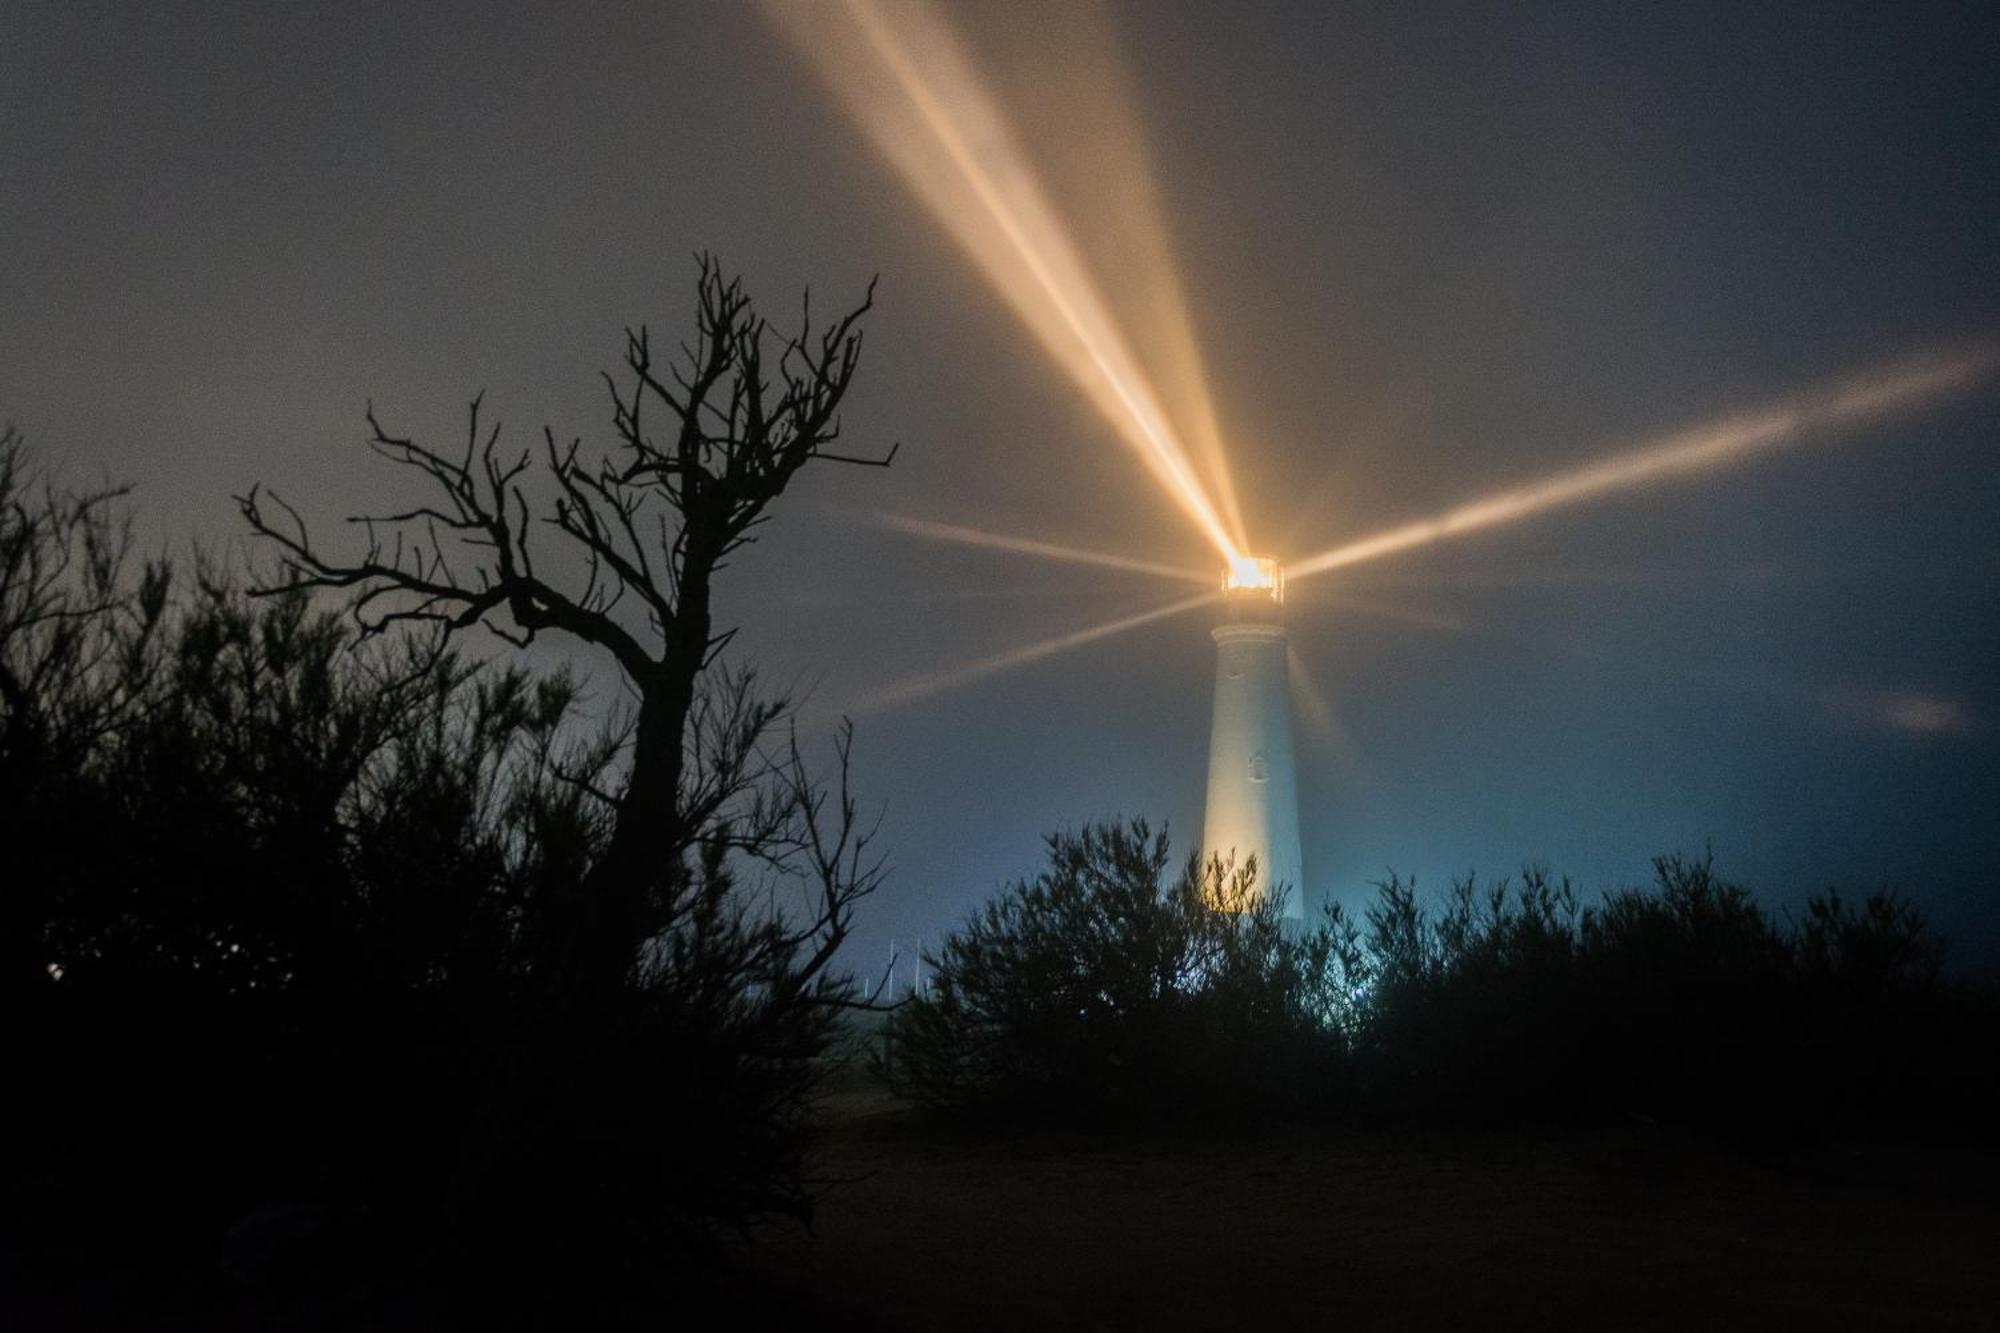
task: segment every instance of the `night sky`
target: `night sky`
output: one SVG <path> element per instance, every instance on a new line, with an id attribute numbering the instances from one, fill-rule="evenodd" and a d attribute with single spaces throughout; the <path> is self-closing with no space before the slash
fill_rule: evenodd
<path id="1" fill-rule="evenodd" d="M 367 400 L 393 429 L 454 441 L 476 390 L 515 433 L 611 438 L 600 370 L 616 364 L 627 323 L 677 337 L 690 326 L 694 251 L 712 248 L 782 323 L 807 283 L 828 310 L 882 278 L 846 441 L 860 451 L 903 443 L 893 470 L 811 469 L 718 590 L 744 656 L 805 689 L 811 735 L 885 685 L 1153 605 L 1178 593 L 1143 577 L 918 542 L 874 520 L 884 510 L 1207 568 L 1217 558 L 892 173 L 767 18 L 752 4 L 102 4 L 16 0 L 0 13 L 0 411 L 73 478 L 131 481 L 149 543 L 237 542 L 232 494 L 263 480 L 322 522 L 398 496 L 403 479 L 363 450 Z M 1535 6 L 1150 3 L 1114 11 L 1216 404 L 1256 542 L 1284 556 L 1311 551 L 1898 357 L 2000 336 L 2000 11 L 1990 4 Z M 1355 902 L 1391 866 L 1429 886 L 1541 860 L 1591 893 L 1644 880 L 1652 854 L 1712 848 L 1721 870 L 1787 905 L 1820 888 L 1903 887 L 1974 963 L 2000 959 L 2000 389 L 1977 390 L 1720 471 L 1381 561 L 1297 589 L 1293 638 L 1338 713 L 1338 733 L 1300 732 L 1307 887 Z M 941 932 L 1009 878 L 1036 868 L 1045 831 L 1122 812 L 1199 828 L 1214 651 L 1199 612 L 858 720 L 858 779 L 895 870 L 858 925 L 857 963 Z M 1088 219 L 1091 137 L 1045 89 L 1080 74 L 1028 4 L 954 9 L 1061 204 Z M 604 702 L 617 691 L 609 663 L 588 661 Z"/>

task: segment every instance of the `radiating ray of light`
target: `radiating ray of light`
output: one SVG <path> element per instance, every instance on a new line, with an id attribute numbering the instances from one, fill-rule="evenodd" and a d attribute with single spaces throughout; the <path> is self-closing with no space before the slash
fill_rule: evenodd
<path id="1" fill-rule="evenodd" d="M 1403 605 L 1395 605 L 1352 595 L 1344 589 L 1338 594 L 1316 598 L 1314 604 L 1392 620 L 1426 629 L 1461 632 L 1466 628 L 1463 621 L 1447 614 Z"/>
<path id="2" fill-rule="evenodd" d="M 1077 548 L 1035 539 L 992 533 L 962 526 L 896 514 L 880 514 L 877 518 L 886 528 L 925 539 L 1028 555 L 1057 561 L 1086 564 L 1208 585 L 1215 581 L 1212 573 L 1138 558 Z"/>
<path id="3" fill-rule="evenodd" d="M 1926 693 L 1887 693 L 1874 699 L 1875 712 L 1881 723 L 1891 729 L 1915 736 L 1930 737 L 1962 735 L 1971 729 L 1971 717 L 1963 702 L 1954 698 Z"/>
<path id="4" fill-rule="evenodd" d="M 813 592 L 776 596 L 767 605 L 787 609 L 820 610 L 891 605 L 920 606 L 990 602 L 1044 602 L 1066 598 L 1104 598 L 1101 589 L 1034 586 L 983 587 L 973 586 L 884 591 L 871 586 L 839 593 Z"/>
<path id="5" fill-rule="evenodd" d="M 843 0 L 838 4 L 794 4 L 766 0 L 765 10 L 826 79 L 873 142 L 1135 453 L 1156 481 L 1226 559 L 1248 544 L 1225 522 L 1149 381 L 990 93 L 948 26 L 922 1 L 887 6 L 880 0 Z"/>
<path id="6" fill-rule="evenodd" d="M 1765 669 L 1723 669 L 1664 654 L 1619 652 L 1588 639 L 1568 635 L 1553 642 L 1563 654 L 1587 665 L 1595 673 L 1673 685 L 1683 697 L 1726 692 L 1755 700 L 1759 706 L 1775 704 L 1804 712 L 1813 712 L 1926 740 L 1968 735 L 1982 726 L 1961 698 L 1925 690 L 1833 685 L 1807 677 Z M 1482 638 L 1543 650 L 1551 642 L 1513 627 L 1505 620 L 1489 620 L 1476 627 Z"/>
<path id="7" fill-rule="evenodd" d="M 1210 493 L 1239 549 L 1250 546 L 1194 329 L 1148 135 L 1141 118 L 1142 90 L 1132 75 L 1107 0 L 1066 0 L 1035 11 L 1037 68 L 1033 92 L 1051 130 L 1035 140 L 1056 195 L 1070 205 L 1067 215 L 1083 252 L 1092 256 L 1101 291 L 1124 318 L 1123 325 L 1167 410 L 1202 471 Z M 1062 51 L 1064 59 L 1049 61 L 1046 51 Z"/>
<path id="8" fill-rule="evenodd" d="M 1327 743 L 1329 749 L 1343 768 L 1352 771 L 1359 769 L 1359 755 L 1330 698 L 1307 667 L 1295 645 L 1287 645 L 1287 673 L 1292 694 L 1308 734 Z"/>
<path id="9" fill-rule="evenodd" d="M 854 716 L 878 712 L 955 688 L 1053 655 L 1215 603 L 1221 594 L 1210 592 L 1173 602 L 1139 613 L 1070 632 L 934 674 L 897 683 L 861 699 L 852 710 Z"/>
<path id="10" fill-rule="evenodd" d="M 1375 572 L 1339 582 L 1343 593 L 1358 592 L 1365 593 L 1466 590 L 1470 589 L 1527 590 L 1656 587 L 1674 583 L 1687 584 L 1744 580 L 1742 571 L 1725 568 L 1707 570 L 1693 566 L 1639 565 L 1606 565 L 1558 569 L 1513 569 L 1488 567 L 1437 574 L 1392 575 Z"/>
<path id="11" fill-rule="evenodd" d="M 1698 565 L 1656 563 L 1557 568 L 1510 568 L 1489 566 L 1429 574 L 1365 573 L 1339 580 L 1340 594 L 1487 589 L 1520 591 L 1720 586 L 1775 588 L 1846 582 L 1892 581 L 1937 582 L 1982 582 L 2000 578 L 2000 559 L 1959 561 L 1947 566 L 1920 559 L 1831 561 L 1804 557 L 1738 564 Z"/>
<path id="12" fill-rule="evenodd" d="M 1781 404 L 1681 433 L 1652 444 L 1462 505 L 1439 516 L 1410 523 L 1286 564 L 1287 579 L 1292 581 L 1516 521 L 1544 512 L 1674 477 L 1705 472 L 1798 442 L 1810 431 L 1846 425 L 1916 407 L 1984 380 L 2000 362 L 2000 349 L 1987 347 L 1945 358 L 1878 369 Z"/>

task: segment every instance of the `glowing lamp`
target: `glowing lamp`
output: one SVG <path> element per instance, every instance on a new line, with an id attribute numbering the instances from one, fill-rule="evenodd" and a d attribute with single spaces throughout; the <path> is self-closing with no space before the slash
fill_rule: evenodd
<path id="1" fill-rule="evenodd" d="M 1283 571 L 1276 558 L 1244 555 L 1230 557 L 1223 579 L 1223 591 L 1230 594 L 1264 593 L 1274 602 L 1283 603 Z"/>

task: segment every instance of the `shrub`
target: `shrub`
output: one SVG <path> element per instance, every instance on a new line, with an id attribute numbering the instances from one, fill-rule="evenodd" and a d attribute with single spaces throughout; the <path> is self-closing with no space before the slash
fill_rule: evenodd
<path id="1" fill-rule="evenodd" d="M 1635 1116 L 1682 1121 L 1758 1144 L 1847 1121 L 1952 1115 L 1971 1123 L 1996 1105 L 1991 1064 L 1970 1054 L 1993 1051 L 2000 1026 L 1976 998 L 1940 983 L 1941 944 L 1905 901 L 1878 894 L 1854 908 L 1832 893 L 1811 900 L 1798 928 L 1776 922 L 1745 889 L 1718 878 L 1708 858 L 1659 857 L 1651 889 L 1616 891 L 1585 907 L 1572 884 L 1531 866 L 1517 881 L 1458 881 L 1433 905 L 1392 874 L 1357 925 L 1336 904 L 1315 929 L 1287 934 L 1268 905 L 1237 912 L 1210 910 L 1217 897 L 1243 904 L 1253 875 L 1192 861 L 1170 884 L 1166 837 L 1134 822 L 1051 837 L 1049 869 L 991 901 L 930 958 L 934 987 L 894 1015 L 882 1071 L 903 1094 L 931 1108 L 1131 1115 L 1252 1107 L 1390 1122 L 1582 1124 Z"/>
<path id="2" fill-rule="evenodd" d="M 810 1096 L 847 983 L 829 964 L 852 906 L 876 876 L 844 782 L 830 791 L 769 728 L 781 713 L 753 694 L 748 673 L 709 672 L 692 700 L 682 800 L 702 810 L 699 843 L 655 872 L 657 919 L 627 968 L 579 966 L 576 919 L 592 910 L 586 886 L 606 855 L 630 755 L 622 732 L 583 722 L 573 679 L 469 661 L 421 626 L 370 634 L 301 591 L 254 599 L 214 568 L 187 579 L 127 559 L 115 494 L 37 489 L 17 435 L 0 436 L 0 816 L 9 864 L 0 886 L 9 1031 L 19 1033 L 11 1086 L 21 1160 L 0 1216 L 7 1242 L 56 1272 L 54 1255 L 79 1256 L 78 1284 L 95 1288 L 114 1266 L 144 1272 L 137 1289 L 202 1310 L 232 1300 L 215 1256 L 256 1299 L 362 1302 L 399 1280 L 492 1295 L 518 1320 L 539 1296 L 560 1301 L 563 1320 L 675 1270 L 716 1231 L 811 1211 L 804 1155 Z M 738 890 L 739 867 L 756 853 L 776 885 L 804 885 L 799 910 Z M 588 1022 L 559 1021 L 548 1001 L 554 978 L 589 984 Z"/>
<path id="3" fill-rule="evenodd" d="M 1316 989 L 1327 973 L 1325 940 L 1290 940 L 1271 899 L 1233 911 L 1211 910 L 1213 900 L 1249 905 L 1255 869 L 1191 862 L 1170 880 L 1167 836 L 1136 820 L 1050 836 L 1048 869 L 1007 889 L 928 957 L 930 990 L 909 1000 L 890 1020 L 881 1070 L 893 1086 L 922 1105 L 961 1110 L 975 1108 L 1150 1116 L 1196 1113 L 1242 1102 L 1300 1097 L 1330 1056 L 1338 1032 L 1318 1021 L 1330 1006 Z"/>
<path id="4" fill-rule="evenodd" d="M 1454 883 L 1435 916 L 1420 903 L 1414 886 L 1394 876 L 1378 886 L 1360 951 L 1366 980 L 1364 999 L 1348 1016 L 1356 1085 L 1368 1114 L 1400 1118 L 1511 1119 L 1529 1115 L 1567 1114 L 1573 1095 L 1565 1074 L 1577 1057 L 1577 899 L 1572 885 L 1530 868 L 1517 886 L 1504 879 L 1483 890 L 1471 877 Z"/>

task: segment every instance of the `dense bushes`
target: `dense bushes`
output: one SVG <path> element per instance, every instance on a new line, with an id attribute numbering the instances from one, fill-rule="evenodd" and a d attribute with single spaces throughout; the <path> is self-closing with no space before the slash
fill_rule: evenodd
<path id="1" fill-rule="evenodd" d="M 1777 923 L 1744 889 L 1718 880 L 1708 860 L 1659 859 L 1653 886 L 1582 904 L 1573 886 L 1536 869 L 1486 888 L 1461 881 L 1434 907 L 1392 876 L 1357 922 L 1336 907 L 1312 930 L 1287 934 L 1267 907 L 1222 914 L 1204 909 L 1196 864 L 1168 884 L 1166 843 L 1139 823 L 1052 837 L 1050 869 L 992 901 L 932 957 L 933 990 L 910 1001 L 892 1020 L 882 1068 L 894 1085 L 923 1104 L 956 1109 L 1033 1106 L 1150 1112 L 1192 1104 L 1252 1106 L 1385 1121 L 1581 1123 L 1631 1115 L 1671 1118 L 1760 1139 L 1853 1119 L 1965 1117 L 1993 1108 L 1994 1021 L 1979 999 L 1940 983 L 1941 946 L 1909 905 L 1885 893 L 1854 907 L 1831 893 L 1813 900 L 1796 927 Z"/>
<path id="2" fill-rule="evenodd" d="M 658 361 L 646 328 L 628 329 L 607 446 L 512 450 L 473 400 L 463 449 L 389 433 L 370 409 L 371 449 L 405 478 L 408 494 L 323 544 L 302 512 L 259 486 L 236 498 L 242 519 L 275 561 L 247 594 L 214 569 L 181 581 L 163 564 L 135 566 L 115 491 L 75 494 L 35 478 L 17 433 L 0 436 L 0 829 L 7 855 L 0 954 L 9 1033 L 26 1032 L 8 1091 L 28 1135 L 0 1221 L 46 1272 L 53 1254 L 119 1254 L 199 1283 L 222 1272 L 264 1295 L 317 1273 L 318 1301 L 375 1302 L 398 1272 L 439 1293 L 458 1264 L 502 1314 L 573 1326 L 592 1304 L 629 1297 L 712 1231 L 812 1209 L 801 1153 L 811 1087 L 850 986 L 835 964 L 855 907 L 881 873 L 847 784 L 848 734 L 837 743 L 838 777 L 822 782 L 753 672 L 732 664 L 713 580 L 810 462 L 876 462 L 836 441 L 872 295 L 837 319 L 779 335 L 710 256 L 700 256 L 693 334 Z M 607 697 L 587 726 L 571 679 L 470 663 L 450 645 L 476 631 L 521 648 L 551 639 L 612 668 Z"/>
<path id="3" fill-rule="evenodd" d="M 1170 883 L 1167 838 L 1137 824 L 1094 827 L 1049 838 L 1050 868 L 987 905 L 931 959 L 932 989 L 893 1016 L 882 1070 L 894 1085 L 919 1102 L 950 1108 L 1064 1108 L 1093 1113 L 1177 1114 L 1258 1099 L 1278 1102 L 1304 1089 L 1326 1058 L 1318 942 L 1288 938 L 1271 902 L 1233 913 L 1210 910 L 1214 897 L 1244 903 L 1250 876 L 1192 864 Z"/>
<path id="4" fill-rule="evenodd" d="M 423 630 L 368 637 L 302 592 L 252 599 L 214 567 L 190 577 L 130 559 L 116 492 L 77 494 L 41 483 L 18 436 L 0 438 L 0 895 L 13 1152 L 0 1243 L 82 1325 L 198 1323 L 235 1304 L 259 1327 L 286 1308 L 354 1313 L 458 1289 L 494 1305 L 474 1322 L 569 1324 L 603 1300 L 631 1299 L 715 1230 L 811 1210 L 803 1152 L 810 1094 L 847 985 L 826 967 L 852 899 L 873 881 L 847 825 L 851 801 L 812 785 L 797 750 L 764 735 L 779 712 L 751 695 L 749 677 L 712 672 L 695 698 L 686 780 L 706 812 L 692 853 L 660 868 L 661 926 L 627 969 L 596 980 L 586 1022 L 550 1003 L 553 984 L 574 975 L 574 923 L 610 839 L 628 759 L 622 731 L 582 719 L 574 680 L 469 661 Z M 764 871 L 778 899 L 736 892 L 743 864 Z M 832 872 L 810 854 L 815 835 L 846 859 Z M 786 877 L 808 888 L 802 911 L 787 910 Z"/>

